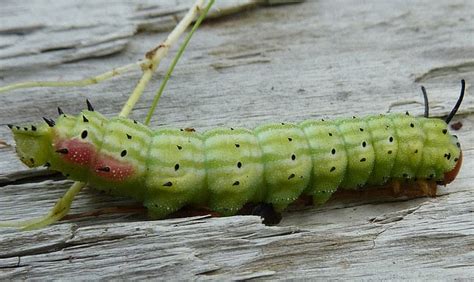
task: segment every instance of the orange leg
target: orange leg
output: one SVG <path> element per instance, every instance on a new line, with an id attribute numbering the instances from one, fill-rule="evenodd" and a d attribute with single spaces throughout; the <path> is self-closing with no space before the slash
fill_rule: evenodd
<path id="1" fill-rule="evenodd" d="M 397 197 L 401 196 L 401 186 L 400 181 L 397 180 L 393 180 L 391 183 L 392 190 L 395 197 Z"/>
<path id="2" fill-rule="evenodd" d="M 424 195 L 432 197 L 435 197 L 436 195 L 437 190 L 437 186 L 436 182 L 432 181 L 424 180 L 418 180 L 417 183 L 421 190 L 422 190 L 423 194 Z"/>

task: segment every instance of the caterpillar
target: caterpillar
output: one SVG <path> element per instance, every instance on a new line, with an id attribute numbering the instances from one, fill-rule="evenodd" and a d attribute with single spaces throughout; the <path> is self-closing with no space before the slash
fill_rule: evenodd
<path id="1" fill-rule="evenodd" d="M 416 181 L 431 185 L 451 183 L 455 178 L 462 164 L 462 152 L 456 136 L 449 133 L 447 126 L 458 110 L 465 92 L 465 83 L 462 79 L 461 94 L 455 106 L 445 120 L 429 117 L 426 90 L 422 87 L 425 100 L 425 116 L 417 117 L 407 114 L 393 114 L 330 120 L 308 120 L 298 124 L 284 123 L 264 124 L 252 130 L 241 128 L 217 128 L 199 134 L 193 129 L 159 128 L 153 131 L 146 126 L 133 120 L 119 117 L 108 119 L 96 111 L 88 100 L 86 109 L 76 116 L 67 115 L 58 107 L 59 117 L 56 121 L 44 117 L 44 122 L 26 126 L 10 126 L 16 142 L 16 151 L 21 161 L 29 167 L 45 166 L 61 172 L 70 179 L 86 182 L 91 186 L 114 195 L 127 196 L 142 202 L 147 209 L 150 217 L 161 219 L 186 206 L 204 206 L 220 215 L 229 216 L 238 213 L 246 203 L 259 203 L 278 214 L 303 194 L 311 196 L 315 204 L 325 203 L 337 189 L 360 189 L 367 186 L 378 186 L 391 181 Z"/>

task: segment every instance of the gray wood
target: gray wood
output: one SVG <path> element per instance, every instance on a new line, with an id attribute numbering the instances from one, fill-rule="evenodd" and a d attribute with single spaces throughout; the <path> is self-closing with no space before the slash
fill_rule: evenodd
<path id="1" fill-rule="evenodd" d="M 408 110 L 420 116 L 423 112 L 420 83 L 428 89 L 432 116 L 445 116 L 456 102 L 462 77 L 471 85 L 474 72 L 473 1 L 332 1 L 320 0 L 285 6 L 258 7 L 249 1 L 224 2 L 231 7 L 254 9 L 210 21 L 199 29 L 176 69 L 158 108 L 152 126 L 194 127 L 199 131 L 222 125 L 252 127 L 263 122 L 362 115 Z M 92 278 L 271 279 L 300 278 L 327 279 L 474 279 L 473 167 L 474 127 L 474 98 L 468 93 L 456 119 L 464 125 L 457 133 L 463 146 L 464 164 L 457 181 L 438 190 L 438 197 L 413 199 L 373 198 L 338 199 L 322 207 L 285 212 L 282 223 L 274 227 L 263 226 L 258 217 L 240 216 L 224 218 L 201 217 L 152 221 L 147 221 L 144 215 L 131 213 L 94 216 L 65 221 L 41 230 L 22 232 L 0 228 L 0 279 Z M 85 78 L 137 60 L 163 39 L 192 1 L 148 1 L 137 3 L 126 1 L 103 2 L 89 1 L 5 1 L 0 12 L 0 85 L 29 80 L 60 80 Z M 86 87 L 24 89 L 1 94 L 0 125 L 34 122 L 45 116 L 55 117 L 58 105 L 69 113 L 76 113 L 85 107 L 85 97 L 94 103 L 95 108 L 108 116 L 117 115 L 140 75 L 139 70 L 103 83 Z M 25 219 L 43 215 L 72 183 L 39 169 L 29 171 L 15 158 L 13 141 L 6 125 L 0 131 L 0 220 Z M 77 198 L 70 212 L 74 215 L 107 207 L 133 204 L 130 200 L 114 198 L 86 188 Z M 167 64 L 175 53 L 174 48 L 132 114 L 132 118 L 143 120 Z"/>

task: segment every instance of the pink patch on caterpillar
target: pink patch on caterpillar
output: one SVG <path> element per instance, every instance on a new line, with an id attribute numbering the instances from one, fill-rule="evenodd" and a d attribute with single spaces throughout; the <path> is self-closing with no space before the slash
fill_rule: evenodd
<path id="1" fill-rule="evenodd" d="M 93 159 L 97 154 L 96 149 L 92 144 L 76 139 L 70 140 L 63 140 L 56 142 L 55 148 L 57 152 L 61 154 L 64 161 L 70 163 L 83 166 L 89 166 Z M 93 173 L 97 174 L 97 175 L 112 181 L 120 182 L 125 180 L 134 174 L 134 170 L 132 166 L 111 156 L 99 154 L 93 167 Z"/>
<path id="2" fill-rule="evenodd" d="M 101 154 L 98 158 L 94 167 L 94 172 L 98 175 L 109 180 L 118 182 L 126 180 L 131 177 L 134 173 L 133 166 L 110 156 Z"/>
<path id="3" fill-rule="evenodd" d="M 55 143 L 56 152 L 62 154 L 62 158 L 66 161 L 70 163 L 85 166 L 89 165 L 92 159 L 95 154 L 95 148 L 89 143 L 83 142 L 76 139 L 70 140 L 62 140 Z"/>

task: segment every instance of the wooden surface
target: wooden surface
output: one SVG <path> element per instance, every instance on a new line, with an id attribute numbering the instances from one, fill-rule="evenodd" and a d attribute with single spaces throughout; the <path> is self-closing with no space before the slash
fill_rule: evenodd
<path id="1" fill-rule="evenodd" d="M 456 181 L 447 187 L 440 187 L 437 198 L 402 199 L 382 198 L 357 198 L 332 201 L 323 207 L 285 213 L 282 223 L 274 227 L 263 226 L 258 217 L 240 216 L 224 218 L 204 217 L 149 221 L 141 214 L 112 214 L 65 221 L 42 230 L 23 232 L 7 229 L 0 229 L 0 279 L 89 278 L 273 279 L 282 278 L 345 279 L 474 279 L 473 161 L 474 151 L 474 102 L 469 87 L 474 81 L 474 5 L 472 1 L 341 1 L 319 0 L 284 6 L 254 6 L 245 1 L 228 2 L 224 5 L 246 7 L 250 10 L 208 21 L 199 29 L 175 71 L 151 126 L 193 127 L 200 131 L 221 125 L 253 127 L 263 122 L 286 121 L 382 113 L 407 110 L 419 116 L 423 111 L 420 84 L 428 89 L 432 116 L 444 116 L 449 112 L 458 97 L 461 77 L 467 80 L 468 94 L 455 121 L 464 124 L 457 133 L 463 147 L 464 165 Z M 0 85 L 28 80 L 62 80 L 88 77 L 137 60 L 164 38 L 192 1 L 148 1 L 138 3 L 126 1 L 103 2 L 87 1 L 5 1 L 0 12 Z M 39 121 L 42 116 L 55 117 L 57 105 L 69 113 L 76 113 L 85 107 L 85 97 L 92 101 L 96 109 L 108 116 L 117 115 L 140 75 L 138 70 L 109 81 L 88 87 L 27 89 L 1 94 L 0 126 L 0 220 L 27 219 L 45 214 L 71 183 L 41 169 L 28 170 L 15 158 L 12 137 L 5 124 Z M 107 207 L 134 204 L 127 200 L 112 198 L 87 188 L 77 198 L 70 212 L 74 215 Z M 143 120 L 163 72 L 163 66 L 132 114 L 133 119 Z"/>

